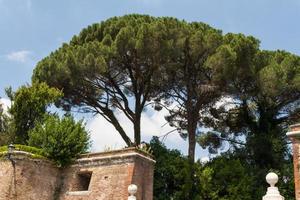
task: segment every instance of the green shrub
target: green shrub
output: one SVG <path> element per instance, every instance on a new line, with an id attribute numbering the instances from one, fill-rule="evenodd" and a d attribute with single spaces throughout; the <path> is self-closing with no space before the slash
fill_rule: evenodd
<path id="1" fill-rule="evenodd" d="M 44 155 L 57 163 L 58 166 L 64 166 L 70 164 L 79 154 L 84 153 L 89 149 L 90 143 L 89 135 L 85 129 L 82 121 L 77 122 L 70 116 L 63 117 L 62 119 L 56 115 L 47 115 L 43 123 L 39 123 L 29 132 L 29 136 L 28 145 L 38 147 L 42 149 Z"/>
<path id="2" fill-rule="evenodd" d="M 15 146 L 15 150 L 28 152 L 33 154 L 35 155 L 46 156 L 42 149 L 35 147 L 23 145 L 17 144 L 15 145 L 13 146 Z"/>
<path id="3" fill-rule="evenodd" d="M 22 151 L 26 152 L 31 153 L 30 157 L 32 158 L 45 159 L 46 156 L 42 149 L 37 148 L 35 147 L 23 145 L 17 144 L 14 145 L 16 151 Z M 5 145 L 0 147 L 0 158 L 2 158 L 6 156 L 8 152 L 8 145 Z"/>
<path id="4" fill-rule="evenodd" d="M 8 150 L 8 146 L 6 144 L 5 146 L 1 146 L 0 148 L 0 152 L 6 152 Z"/>

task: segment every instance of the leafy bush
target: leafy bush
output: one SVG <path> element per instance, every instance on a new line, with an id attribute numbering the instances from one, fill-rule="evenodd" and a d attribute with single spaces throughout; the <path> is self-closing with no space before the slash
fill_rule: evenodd
<path id="1" fill-rule="evenodd" d="M 60 166 L 64 166 L 71 163 L 78 155 L 87 151 L 90 145 L 90 140 L 88 132 L 84 128 L 83 121 L 75 122 L 72 116 L 67 116 L 61 119 L 58 115 L 47 115 L 43 123 L 38 123 L 29 133 L 29 138 L 28 143 L 29 145 L 41 148 L 46 156 L 54 161 Z"/>
<path id="2" fill-rule="evenodd" d="M 8 146 L 6 144 L 5 146 L 1 146 L 0 148 L 0 152 L 4 152 L 8 150 Z"/>

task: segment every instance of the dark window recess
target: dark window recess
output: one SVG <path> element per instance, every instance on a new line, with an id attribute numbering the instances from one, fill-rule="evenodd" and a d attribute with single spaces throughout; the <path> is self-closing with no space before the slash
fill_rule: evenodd
<path id="1" fill-rule="evenodd" d="M 87 191 L 89 188 L 90 183 L 92 174 L 92 172 L 85 172 L 83 173 L 78 173 L 76 179 L 77 177 L 76 183 L 77 184 L 73 185 L 73 191 Z"/>

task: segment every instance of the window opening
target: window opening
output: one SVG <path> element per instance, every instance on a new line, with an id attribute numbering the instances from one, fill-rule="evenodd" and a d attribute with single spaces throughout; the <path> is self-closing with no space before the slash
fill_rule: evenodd
<path id="1" fill-rule="evenodd" d="M 77 179 L 74 185 L 73 186 L 73 191 L 88 191 L 89 189 L 89 187 L 92 175 L 92 172 L 80 172 L 79 174 L 78 172 L 76 179 Z"/>

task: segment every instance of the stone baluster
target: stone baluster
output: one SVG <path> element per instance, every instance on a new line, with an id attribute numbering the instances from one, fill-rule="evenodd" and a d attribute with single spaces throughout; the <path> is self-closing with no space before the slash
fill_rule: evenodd
<path id="1" fill-rule="evenodd" d="M 278 175 L 272 172 L 268 174 L 267 173 L 266 180 L 269 185 L 270 183 L 270 187 L 268 187 L 266 194 L 262 199 L 265 200 L 284 200 L 284 197 L 280 195 L 280 193 L 278 189 L 275 185 L 278 181 Z"/>
<path id="2" fill-rule="evenodd" d="M 137 192 L 137 186 L 134 184 L 132 184 L 128 186 L 128 191 L 129 195 L 128 200 L 136 200 L 137 199 L 135 195 Z"/>

